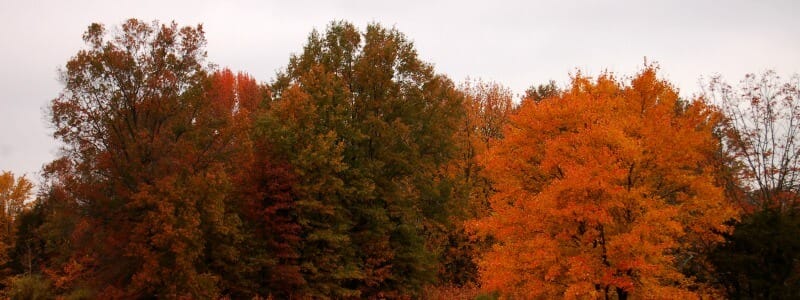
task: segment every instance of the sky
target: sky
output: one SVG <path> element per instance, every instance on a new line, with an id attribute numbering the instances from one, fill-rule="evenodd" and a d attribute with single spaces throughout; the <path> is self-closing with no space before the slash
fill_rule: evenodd
<path id="1" fill-rule="evenodd" d="M 331 20 L 347 20 L 361 28 L 373 22 L 395 27 L 413 41 L 421 59 L 433 64 L 437 72 L 446 74 L 458 83 L 472 77 L 499 82 L 520 95 L 530 86 L 554 80 L 561 86 L 568 85 L 570 76 L 578 71 L 591 77 L 607 70 L 621 76 L 631 76 L 641 69 L 645 60 L 659 63 L 662 76 L 679 88 L 683 97 L 689 98 L 701 92 L 701 79 L 719 74 L 734 84 L 748 73 L 760 73 L 771 68 L 785 78 L 800 71 L 800 1 L 722 1 L 700 0 L 678 1 L 441 1 L 211 1 L 199 0 L 185 1 L 149 0 L 127 1 L 93 0 L 52 1 L 29 0 L 23 1 L 2 0 L 0 14 L 0 171 L 11 171 L 37 181 L 41 167 L 56 157 L 59 147 L 47 118 L 47 105 L 64 88 L 58 79 L 58 70 L 84 46 L 81 36 L 89 24 L 97 22 L 113 28 L 129 18 L 167 22 L 173 20 L 182 25 L 203 24 L 207 40 L 208 61 L 220 66 L 249 73 L 261 82 L 268 82 L 286 65 L 291 54 L 300 52 L 309 33 L 314 29 L 323 30 Z"/>

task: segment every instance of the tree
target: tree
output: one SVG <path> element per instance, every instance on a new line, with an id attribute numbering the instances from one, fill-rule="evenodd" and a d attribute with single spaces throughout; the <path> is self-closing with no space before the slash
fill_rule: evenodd
<path id="1" fill-rule="evenodd" d="M 546 84 L 540 84 L 537 86 L 532 86 L 527 89 L 523 98 L 523 101 L 531 101 L 538 102 L 548 98 L 556 97 L 561 91 L 553 80 L 551 80 Z"/>
<path id="2" fill-rule="evenodd" d="M 231 122 L 233 103 L 216 103 L 207 93 L 209 82 L 205 65 L 204 36 L 202 27 L 179 27 L 175 24 L 146 23 L 133 19 L 125 22 L 113 37 L 108 38 L 103 25 L 91 24 L 83 37 L 89 48 L 80 51 L 67 64 L 61 75 L 65 86 L 61 95 L 52 101 L 51 112 L 55 134 L 64 144 L 63 155 L 48 167 L 49 193 L 64 204 L 50 206 L 61 208 L 54 214 L 73 217 L 70 231 L 63 238 L 73 241 L 63 250 L 69 257 L 48 271 L 57 287 L 63 280 L 65 289 L 84 285 L 96 289 L 98 297 L 212 297 L 218 294 L 220 275 L 218 265 L 236 260 L 235 247 L 223 247 L 240 240 L 238 215 L 225 200 L 231 184 L 223 162 L 234 151 L 234 137 L 227 128 Z"/>
<path id="3" fill-rule="evenodd" d="M 800 233 L 800 217 L 796 210 L 782 212 L 775 209 L 765 209 L 752 212 L 742 217 L 741 222 L 736 222 L 734 232 L 726 235 L 725 243 L 716 248 L 710 255 L 716 281 L 720 283 L 730 298 L 745 299 L 795 298 L 800 296 L 800 241 L 797 237 Z"/>
<path id="4" fill-rule="evenodd" d="M 15 242 L 15 246 L 13 250 L 10 254 L 11 262 L 11 266 L 15 274 L 25 274 L 30 275 L 39 271 L 44 262 L 46 256 L 44 252 L 44 242 L 40 235 L 39 230 L 44 221 L 43 208 L 42 210 L 41 201 L 35 200 L 29 208 L 24 210 L 17 218 Z"/>
<path id="5" fill-rule="evenodd" d="M 302 241 L 298 248 L 300 271 L 306 284 L 297 292 L 312 297 L 352 298 L 359 295 L 358 288 L 347 284 L 359 280 L 363 277 L 357 261 L 355 249 L 349 233 L 353 223 L 345 201 L 359 191 L 355 188 L 346 186 L 342 174 L 347 167 L 343 161 L 342 144 L 334 139 L 333 133 L 319 133 L 315 126 L 308 126 L 321 119 L 310 97 L 296 86 L 281 91 L 280 100 L 273 100 L 267 113 L 259 119 L 255 136 L 257 140 L 269 140 L 273 146 L 262 151 L 279 161 L 287 161 L 291 166 L 287 173 L 297 174 L 297 181 L 289 187 L 295 198 L 297 224 L 301 225 Z M 358 182 L 350 182 L 351 187 Z"/>
<path id="6" fill-rule="evenodd" d="M 706 96 L 711 103 L 716 104 L 728 119 L 723 128 L 725 151 L 734 157 L 737 163 L 738 179 L 744 184 L 746 199 L 740 199 L 744 204 L 761 208 L 773 207 L 782 210 L 791 210 L 795 208 L 800 189 L 800 112 L 800 77 L 795 76 L 784 82 L 773 72 L 767 72 L 759 78 L 755 75 L 749 73 L 736 89 L 718 77 L 714 77 L 709 85 Z"/>
<path id="7" fill-rule="evenodd" d="M 433 67 L 419 60 L 412 44 L 398 31 L 371 24 L 362 32 L 349 23 L 333 22 L 323 34 L 313 32 L 300 55 L 292 57 L 286 71 L 280 74 L 272 86 L 273 95 L 268 116 L 262 120 L 265 134 L 275 140 L 279 156 L 287 159 L 301 179 L 297 189 L 301 199 L 297 201 L 298 217 L 306 239 L 301 251 L 302 271 L 313 292 L 336 297 L 398 297 L 417 294 L 423 285 L 433 280 L 436 257 L 425 248 L 425 230 L 448 218 L 442 212 L 450 198 L 449 182 L 440 176 L 441 167 L 450 160 L 455 150 L 452 141 L 459 117 L 462 97 L 448 78 L 434 73 Z"/>
<path id="8" fill-rule="evenodd" d="M 800 246 L 796 237 L 800 228 L 800 218 L 798 214 L 800 157 L 800 133 L 798 126 L 800 115 L 800 78 L 796 75 L 784 81 L 770 70 L 759 77 L 750 73 L 734 88 L 719 77 L 713 78 L 706 93 L 709 102 L 717 105 L 727 118 L 720 131 L 723 138 L 724 152 L 731 159 L 725 166 L 732 171 L 728 194 L 744 207 L 747 214 L 738 222 L 732 222 L 735 226 L 734 232 L 726 235 L 726 242 L 715 249 L 709 257 L 714 264 L 716 278 L 731 298 L 791 298 L 800 296 Z"/>
<path id="9" fill-rule="evenodd" d="M 281 298 L 291 298 L 299 293 L 300 287 L 305 284 L 299 270 L 297 259 L 300 239 L 300 228 L 295 219 L 294 203 L 297 199 L 293 188 L 298 180 L 290 165 L 274 156 L 270 139 L 265 139 L 255 131 L 256 120 L 265 113 L 263 102 L 269 93 L 268 88 L 259 84 L 250 76 L 244 73 L 235 74 L 227 69 L 212 73 L 209 94 L 215 103 L 224 107 L 214 110 L 231 115 L 230 123 L 220 135 L 230 135 L 233 153 L 225 162 L 232 181 L 232 188 L 228 195 L 230 206 L 242 219 L 242 239 L 233 245 L 238 249 L 231 249 L 230 243 L 218 243 L 222 247 L 212 251 L 239 256 L 220 261 L 219 268 L 226 294 L 236 298 L 250 298 L 260 296 L 273 296 Z"/>
<path id="10" fill-rule="evenodd" d="M 712 133 L 720 117 L 700 101 L 682 105 L 673 86 L 656 78 L 656 68 L 650 66 L 633 78 L 630 85 L 624 85 L 607 73 L 592 81 L 578 74 L 569 89 L 543 101 L 526 101 L 512 117 L 504 132 L 505 138 L 485 155 L 485 165 L 497 191 L 490 199 L 492 214 L 474 222 L 473 229 L 478 235 L 490 235 L 497 242 L 479 262 L 482 287 L 510 296 L 566 298 L 594 297 L 694 297 L 705 290 L 680 272 L 682 265 L 692 261 L 692 244 L 712 243 L 721 239 L 713 232 L 729 230 L 723 222 L 735 216 L 737 211 L 728 204 L 714 178 L 713 156 L 720 145 Z"/>
<path id="11" fill-rule="evenodd" d="M 16 230 L 19 217 L 24 211 L 27 205 L 26 201 L 30 198 L 32 191 L 33 185 L 25 176 L 17 177 L 12 172 L 3 171 L 0 175 L 0 275 L 8 275 L 9 270 L 7 268 L 11 258 L 10 255 L 16 243 Z"/>
<path id="12" fill-rule="evenodd" d="M 458 149 L 454 158 L 450 163 L 444 166 L 444 173 L 448 178 L 452 178 L 453 186 L 452 199 L 449 206 L 445 208 L 449 216 L 448 222 L 444 222 L 444 226 L 439 233 L 445 241 L 438 244 L 442 248 L 442 267 L 439 276 L 442 283 L 460 285 L 477 283 L 477 267 L 474 262 L 478 257 L 485 243 L 476 243 L 470 240 L 464 228 L 464 221 L 488 215 L 489 209 L 488 198 L 493 193 L 492 184 L 477 159 L 484 154 L 491 144 L 503 138 L 502 128 L 508 123 L 509 116 L 514 108 L 513 95 L 509 89 L 496 82 L 487 82 L 479 80 L 468 80 L 458 88 L 465 96 L 463 105 L 466 116 L 462 118 L 458 130 L 455 134 L 454 141 Z"/>

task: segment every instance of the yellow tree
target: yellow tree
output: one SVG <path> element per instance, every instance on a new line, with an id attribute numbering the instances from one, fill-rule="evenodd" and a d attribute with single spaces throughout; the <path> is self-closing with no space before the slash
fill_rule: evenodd
<path id="1" fill-rule="evenodd" d="M 9 261 L 8 252 L 14 245 L 15 227 L 15 220 L 25 207 L 25 200 L 30 197 L 33 186 L 31 182 L 23 176 L 18 178 L 11 172 L 3 171 L 0 175 L 0 268 Z"/>
<path id="2" fill-rule="evenodd" d="M 497 191 L 490 199 L 491 215 L 474 222 L 472 228 L 478 235 L 491 236 L 498 241 L 479 262 L 482 287 L 513 296 L 559 298 L 674 298 L 695 297 L 704 290 L 679 270 L 693 259 L 692 247 L 699 243 L 714 243 L 719 237 L 712 232 L 729 230 L 722 222 L 736 216 L 736 210 L 726 202 L 721 188 L 715 184 L 713 156 L 720 146 L 712 131 L 720 117 L 701 102 L 684 103 L 670 84 L 657 78 L 655 67 L 647 67 L 626 86 L 608 73 L 593 81 L 580 75 L 574 77 L 571 88 L 545 101 L 526 101 L 512 117 L 504 132 L 505 138 L 488 152 L 483 160 Z"/>

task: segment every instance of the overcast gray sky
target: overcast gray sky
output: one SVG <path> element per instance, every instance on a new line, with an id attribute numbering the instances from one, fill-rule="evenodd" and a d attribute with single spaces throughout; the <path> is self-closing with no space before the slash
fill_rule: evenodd
<path id="1" fill-rule="evenodd" d="M 421 58 L 434 64 L 438 72 L 446 73 L 458 83 L 468 76 L 501 82 L 519 95 L 529 86 L 553 79 L 561 85 L 569 83 L 569 74 L 579 70 L 591 76 L 605 70 L 629 76 L 642 67 L 643 57 L 659 62 L 663 76 L 679 87 L 684 98 L 700 91 L 699 78 L 717 74 L 736 82 L 746 73 L 773 69 L 785 77 L 800 71 L 800 1 L 432 1 L 223 1 L 177 1 L 155 0 L 123 1 L 84 0 L 80 1 L 3 0 L 0 17 L 0 170 L 9 170 L 36 180 L 39 169 L 56 156 L 59 147 L 45 118 L 45 106 L 62 90 L 56 73 L 83 45 L 81 34 L 91 22 L 100 22 L 112 27 L 131 17 L 145 20 L 176 21 L 182 25 L 205 24 L 209 62 L 250 73 L 260 81 L 269 81 L 278 69 L 286 65 L 290 54 L 299 52 L 309 32 L 314 28 L 323 29 L 331 20 L 345 19 L 361 27 L 372 21 L 396 27 L 414 41 Z"/>

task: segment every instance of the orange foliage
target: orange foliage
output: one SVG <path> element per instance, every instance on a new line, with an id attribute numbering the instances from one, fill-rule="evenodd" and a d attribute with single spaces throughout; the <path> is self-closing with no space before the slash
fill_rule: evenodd
<path id="1" fill-rule="evenodd" d="M 33 185 L 25 176 L 17 177 L 11 172 L 4 171 L 0 173 L 0 275 L 4 275 L 6 270 L 2 269 L 3 265 L 7 263 L 9 259 L 9 251 L 14 247 L 16 230 L 15 223 L 18 217 L 26 207 L 25 201 L 30 197 Z"/>
<path id="2" fill-rule="evenodd" d="M 682 274 L 680 268 L 691 261 L 690 246 L 694 243 L 711 243 L 720 238 L 711 232 L 729 230 L 722 223 L 736 216 L 736 210 L 724 199 L 722 189 L 715 184 L 713 154 L 720 145 L 711 132 L 720 117 L 700 102 L 682 103 L 672 86 L 656 77 L 656 68 L 649 67 L 633 79 L 631 85 L 623 85 L 610 74 L 604 74 L 594 81 L 579 75 L 574 78 L 571 89 L 557 96 L 537 102 L 527 101 L 512 117 L 504 132 L 505 137 L 484 156 L 483 162 L 495 184 L 497 192 L 490 200 L 492 215 L 473 222 L 471 228 L 480 236 L 493 236 L 497 242 L 479 263 L 482 286 L 485 290 L 497 290 L 502 294 L 555 298 L 595 298 L 607 296 L 646 298 L 698 297 L 696 282 Z"/>

